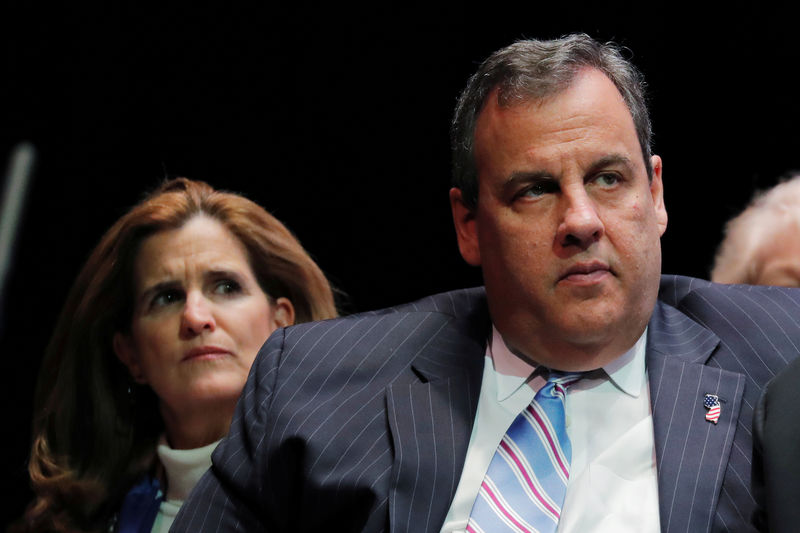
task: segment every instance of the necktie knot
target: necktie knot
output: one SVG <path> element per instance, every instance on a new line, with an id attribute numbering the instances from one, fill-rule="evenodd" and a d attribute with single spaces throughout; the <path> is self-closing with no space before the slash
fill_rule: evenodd
<path id="1" fill-rule="evenodd" d="M 547 381 L 549 382 L 560 383 L 566 387 L 581 379 L 586 372 L 565 372 L 553 370 L 550 370 L 548 376 Z"/>
<path id="2" fill-rule="evenodd" d="M 541 401 L 545 396 L 558 397 L 563 402 L 565 398 L 567 388 L 582 378 L 585 373 L 579 372 L 563 372 L 550 370 L 547 378 L 547 382 L 539 391 L 536 395 L 536 400 Z"/>

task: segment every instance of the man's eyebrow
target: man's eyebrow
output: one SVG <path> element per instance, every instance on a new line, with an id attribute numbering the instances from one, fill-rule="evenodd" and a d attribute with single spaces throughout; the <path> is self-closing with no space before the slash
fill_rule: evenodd
<path id="1" fill-rule="evenodd" d="M 550 173 L 543 170 L 536 171 L 516 171 L 511 173 L 503 182 L 503 186 L 513 185 L 522 182 L 557 179 Z M 595 172 L 605 167 L 624 166 L 633 169 L 634 165 L 633 161 L 628 157 L 624 155 L 615 153 L 604 156 L 593 162 L 589 168 L 589 173 Z"/>
<path id="2" fill-rule="evenodd" d="M 505 180 L 502 185 L 504 187 L 512 186 L 519 183 L 528 183 L 533 181 L 548 180 L 553 180 L 554 178 L 552 174 L 543 170 L 537 171 L 516 171 L 510 174 Z"/>
<path id="3" fill-rule="evenodd" d="M 629 157 L 620 154 L 611 154 L 604 156 L 592 163 L 588 171 L 588 175 L 608 167 L 619 166 L 623 166 L 630 170 L 633 170 L 634 164 Z"/>

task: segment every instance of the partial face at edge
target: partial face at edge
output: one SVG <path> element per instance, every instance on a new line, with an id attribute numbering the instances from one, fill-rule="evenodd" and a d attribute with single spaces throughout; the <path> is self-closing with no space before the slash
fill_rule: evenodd
<path id="1" fill-rule="evenodd" d="M 451 203 L 461 253 L 468 263 L 482 267 L 492 319 L 511 348 L 541 364 L 563 370 L 586 370 L 603 366 L 632 346 L 645 327 L 655 305 L 660 273 L 660 237 L 666 228 L 667 217 L 663 201 L 660 157 L 651 158 L 655 176 L 649 182 L 632 118 L 615 85 L 601 72 L 586 68 L 564 92 L 545 99 L 506 108 L 499 107 L 493 93 L 479 116 L 475 133 L 475 153 L 479 185 L 478 205 L 473 212 L 465 207 L 458 189 L 451 190 Z"/>
<path id="2" fill-rule="evenodd" d="M 757 255 L 757 266 L 754 278 L 753 284 L 792 287 L 800 287 L 800 239 L 795 223 L 784 223 L 784 227 L 774 233 L 770 241 L 762 246 Z"/>

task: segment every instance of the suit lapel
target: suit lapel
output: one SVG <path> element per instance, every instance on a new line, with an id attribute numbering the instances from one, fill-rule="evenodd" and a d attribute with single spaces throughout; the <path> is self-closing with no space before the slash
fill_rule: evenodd
<path id="1" fill-rule="evenodd" d="M 662 532 L 683 531 L 708 531 L 711 525 L 736 428 L 745 380 L 742 375 L 705 365 L 714 350 L 718 349 L 719 339 L 712 333 L 676 309 L 659 302 L 649 323 L 648 334 L 647 360 L 655 438 L 659 489 L 659 501 L 661 528 Z M 703 404 L 704 394 L 717 394 L 721 402 L 721 415 L 716 425 L 705 419 L 706 409 Z"/>
<path id="2" fill-rule="evenodd" d="M 449 508 L 461 475 L 477 406 L 482 373 L 488 322 L 483 312 L 480 317 L 452 321 L 434 336 L 412 365 L 412 370 L 418 378 L 409 383 L 391 385 L 387 392 L 388 421 L 392 435 L 394 451 L 391 490 L 389 497 L 389 529 L 393 532 L 434 532 L 439 531 Z"/>

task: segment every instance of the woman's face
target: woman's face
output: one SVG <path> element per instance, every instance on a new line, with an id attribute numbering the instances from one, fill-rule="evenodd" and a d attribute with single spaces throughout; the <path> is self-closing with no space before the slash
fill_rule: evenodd
<path id="1" fill-rule="evenodd" d="M 271 304 L 261 289 L 249 264 L 246 250 L 242 243 L 219 222 L 209 217 L 201 215 L 190 219 L 182 228 L 156 233 L 143 241 L 134 264 L 134 311 L 130 334 L 116 334 L 113 348 L 137 382 L 149 385 L 160 399 L 162 411 L 180 417 L 209 405 L 207 401 L 237 401 L 252 363 L 260 347 L 275 329 L 293 323 L 294 313 L 291 303 L 284 297 Z"/>

